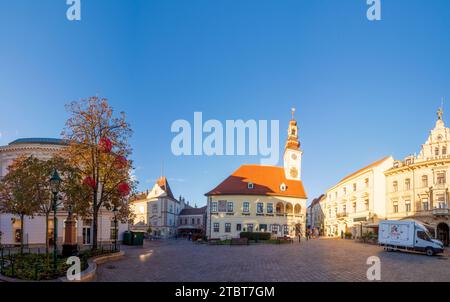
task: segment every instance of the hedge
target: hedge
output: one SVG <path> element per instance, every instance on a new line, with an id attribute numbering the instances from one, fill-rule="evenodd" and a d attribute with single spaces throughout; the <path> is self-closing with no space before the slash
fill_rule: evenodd
<path id="1" fill-rule="evenodd" d="M 270 240 L 271 236 L 271 233 L 263 232 L 241 232 L 240 234 L 240 238 L 247 238 L 248 240 L 252 240 L 256 241 L 261 240 Z"/>

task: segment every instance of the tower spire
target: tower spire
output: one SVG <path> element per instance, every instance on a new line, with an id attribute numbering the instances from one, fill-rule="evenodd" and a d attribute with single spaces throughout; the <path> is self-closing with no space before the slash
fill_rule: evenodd
<path id="1" fill-rule="evenodd" d="M 444 113 L 443 109 L 444 103 L 444 97 L 442 97 L 441 101 L 441 105 L 437 113 L 438 117 L 438 120 L 442 120 L 443 113 Z"/>
<path id="2" fill-rule="evenodd" d="M 286 144 L 286 149 L 290 149 L 299 150 L 300 146 L 299 140 L 298 137 L 298 128 L 297 123 L 294 117 L 294 114 L 296 110 L 297 109 L 293 108 L 291 110 L 292 118 L 289 124 L 288 133 L 288 138 Z"/>

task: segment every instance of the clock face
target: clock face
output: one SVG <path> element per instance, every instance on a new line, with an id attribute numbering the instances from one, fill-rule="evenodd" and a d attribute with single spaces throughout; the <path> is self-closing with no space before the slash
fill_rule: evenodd
<path id="1" fill-rule="evenodd" d="M 291 156 L 292 160 L 297 160 L 297 155 L 296 154 L 292 154 Z"/>
<path id="2" fill-rule="evenodd" d="M 293 167 L 290 169 L 290 176 L 293 178 L 297 178 L 298 176 L 298 172 L 297 168 Z"/>

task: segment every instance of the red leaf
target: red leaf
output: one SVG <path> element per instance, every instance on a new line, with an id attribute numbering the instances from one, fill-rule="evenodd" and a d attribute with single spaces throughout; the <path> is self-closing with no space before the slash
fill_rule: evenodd
<path id="1" fill-rule="evenodd" d="M 104 137 L 102 137 L 99 141 L 99 148 L 101 152 L 106 153 L 110 153 L 112 149 L 112 143 L 108 138 Z"/>
<path id="2" fill-rule="evenodd" d="M 121 196 L 126 196 L 130 194 L 131 190 L 131 189 L 128 183 L 122 183 L 118 185 L 118 191 Z"/>
<path id="3" fill-rule="evenodd" d="M 95 188 L 96 186 L 96 181 L 90 176 L 86 176 L 83 180 L 83 184 L 92 188 Z"/>

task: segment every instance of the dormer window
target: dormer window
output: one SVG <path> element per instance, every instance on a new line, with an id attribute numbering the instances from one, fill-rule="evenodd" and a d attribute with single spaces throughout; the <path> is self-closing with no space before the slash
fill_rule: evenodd
<path id="1" fill-rule="evenodd" d="M 284 192 L 285 190 L 286 192 L 287 187 L 285 183 L 282 183 L 280 186 L 280 190 Z"/>
<path id="2" fill-rule="evenodd" d="M 250 182 L 249 184 L 248 182 L 248 189 L 254 189 L 254 184 Z"/>

